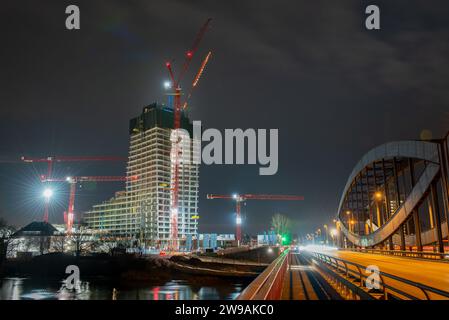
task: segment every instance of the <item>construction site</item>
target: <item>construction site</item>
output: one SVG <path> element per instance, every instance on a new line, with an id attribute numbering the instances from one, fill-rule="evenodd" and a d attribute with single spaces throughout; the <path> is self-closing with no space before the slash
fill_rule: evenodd
<path id="1" fill-rule="evenodd" d="M 170 80 L 164 83 L 167 99 L 166 103 L 153 103 L 145 106 L 140 114 L 129 120 L 129 152 L 127 156 L 69 156 L 21 157 L 21 162 L 35 165 L 46 164 L 46 172 L 39 175 L 42 186 L 45 205 L 42 220 L 44 224 L 51 224 L 49 213 L 53 195 L 52 183 L 67 183 L 69 191 L 68 208 L 60 214 L 64 216 L 64 225 L 58 228 L 59 235 L 70 236 L 81 233 L 89 234 L 90 238 L 105 240 L 120 245 L 129 252 L 139 252 L 140 254 L 168 252 L 172 254 L 202 250 L 214 250 L 253 244 L 242 239 L 242 228 L 241 206 L 248 200 L 297 201 L 303 200 L 302 196 L 262 194 L 234 194 L 226 195 L 208 194 L 206 199 L 223 199 L 235 202 L 235 234 L 199 234 L 200 215 L 199 200 L 200 164 L 192 160 L 201 152 L 196 146 L 201 146 L 201 141 L 195 141 L 192 122 L 187 113 L 189 100 L 197 87 L 212 56 L 212 51 L 206 51 L 192 80 L 182 87 L 181 83 L 184 79 L 205 35 L 210 27 L 211 19 L 207 19 L 198 32 L 191 46 L 184 54 L 184 61 L 176 74 L 172 59 L 164 62 Z M 54 167 L 81 162 L 118 162 L 126 165 L 126 174 L 122 176 L 55 176 Z M 110 182 L 122 182 L 126 185 L 123 190 L 116 191 L 113 197 L 94 205 L 84 212 L 77 210 L 76 195 L 78 186 L 87 182 L 103 183 Z M 264 243 L 274 245 L 280 235 L 270 235 L 270 242 L 265 232 Z M 180 136 L 185 132 L 194 138 L 185 140 Z M 49 251 L 40 245 L 39 252 L 44 253 Z"/>
<path id="2" fill-rule="evenodd" d="M 358 1 L 195 1 L 163 0 L 105 1 L 79 0 L 75 5 L 62 1 L 4 0 L 1 7 L 8 14 L 0 20 L 2 36 L 0 108 L 0 228 L 0 300 L 142 300 L 142 306 L 113 303 L 127 318 L 135 310 L 146 310 L 148 300 L 190 300 L 178 303 L 150 305 L 150 317 L 167 318 L 249 315 L 290 318 L 304 300 L 353 301 L 449 300 L 449 96 L 447 88 L 449 73 L 449 1 L 429 6 L 420 1 L 380 1 L 366 5 Z M 65 316 L 70 306 L 60 302 L 61 313 L 45 302 L 41 314 Z M 98 310 L 102 319 L 114 307 L 102 305 Z M 79 308 L 72 315 L 94 316 L 87 309 Z M 38 310 L 10 304 L 15 317 L 21 309 Z M 217 303 L 192 300 L 237 300 Z"/>

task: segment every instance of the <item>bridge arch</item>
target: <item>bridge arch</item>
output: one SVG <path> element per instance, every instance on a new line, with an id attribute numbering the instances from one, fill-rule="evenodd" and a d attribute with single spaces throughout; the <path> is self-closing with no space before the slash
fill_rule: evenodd
<path id="1" fill-rule="evenodd" d="M 389 246 L 389 249 L 399 249 L 414 248 L 421 251 L 424 245 L 435 245 L 439 252 L 444 252 L 444 238 L 448 237 L 449 193 L 448 157 L 449 138 L 448 134 L 444 139 L 428 141 L 399 141 L 387 143 L 374 148 L 364 155 L 356 165 L 349 176 L 340 200 L 337 217 L 339 228 L 344 236 L 346 243 L 361 247 Z"/>

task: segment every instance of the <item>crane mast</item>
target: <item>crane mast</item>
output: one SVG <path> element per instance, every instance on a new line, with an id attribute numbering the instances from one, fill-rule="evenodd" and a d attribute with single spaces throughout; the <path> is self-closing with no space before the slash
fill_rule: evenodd
<path id="1" fill-rule="evenodd" d="M 240 246 L 241 242 L 241 226 L 242 222 L 241 213 L 241 204 L 248 200 L 263 200 L 286 201 L 300 201 L 304 200 L 304 196 L 288 195 L 283 195 L 261 194 L 241 194 L 243 195 L 238 194 L 226 195 L 212 194 L 208 194 L 206 199 L 221 199 L 232 200 L 236 201 L 236 237 L 237 245 Z"/>
<path id="2" fill-rule="evenodd" d="M 185 60 L 182 68 L 177 78 L 176 78 L 170 61 L 166 62 L 165 65 L 168 71 L 172 85 L 173 94 L 173 107 L 174 115 L 173 132 L 171 137 L 172 147 L 171 154 L 172 168 L 171 204 L 170 211 L 170 250 L 177 251 L 179 247 L 178 240 L 179 186 L 179 172 L 181 152 L 179 130 L 181 127 L 182 105 L 181 100 L 182 92 L 180 82 L 187 71 L 203 37 L 212 19 L 209 18 L 203 25 L 199 31 L 192 45 L 185 55 Z M 207 61 L 202 66 L 194 82 L 196 86 Z"/>

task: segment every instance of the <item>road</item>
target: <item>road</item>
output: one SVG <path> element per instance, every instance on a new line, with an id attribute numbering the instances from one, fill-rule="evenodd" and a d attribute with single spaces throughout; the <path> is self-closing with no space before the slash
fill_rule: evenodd
<path id="1" fill-rule="evenodd" d="M 411 258 L 373 254 L 340 250 L 319 251 L 319 252 L 365 266 L 374 265 L 378 267 L 380 271 L 386 273 L 435 288 L 445 291 L 449 291 L 449 263 L 445 262 Z M 425 298 L 424 294 L 419 290 L 407 285 L 400 284 L 396 281 L 390 281 L 391 284 L 407 292 L 417 294 Z M 430 294 L 430 299 L 437 299 L 441 297 Z M 388 281 L 386 278 L 384 281 Z"/>
<path id="2" fill-rule="evenodd" d="M 309 260 L 300 254 L 291 254 L 290 267 L 284 279 L 281 300 L 337 300 L 341 298 L 335 291 L 321 276 L 314 268 Z"/>

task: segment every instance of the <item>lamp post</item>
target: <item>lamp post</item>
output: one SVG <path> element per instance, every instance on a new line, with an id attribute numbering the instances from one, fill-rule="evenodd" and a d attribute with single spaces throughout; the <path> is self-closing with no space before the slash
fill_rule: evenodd
<path id="1" fill-rule="evenodd" d="M 336 246 L 335 238 L 337 237 L 338 233 L 337 229 L 333 228 L 330 231 L 331 239 L 332 237 L 333 246 Z"/>
<path id="2" fill-rule="evenodd" d="M 336 233 L 335 231 L 336 237 L 336 243 L 338 247 L 342 248 L 346 247 L 346 238 L 341 230 L 341 225 L 343 222 L 339 219 L 334 219 L 335 227 Z M 349 227 L 350 229 L 350 226 Z"/>
<path id="3" fill-rule="evenodd" d="M 350 210 L 346 210 L 347 220 L 349 228 L 351 232 L 354 232 L 353 228 L 352 224 L 353 226 L 353 212 Z"/>
<path id="4" fill-rule="evenodd" d="M 324 239 L 326 239 L 325 242 L 327 246 L 329 242 L 328 239 L 328 227 L 325 223 L 323 226 L 323 227 L 325 231 L 326 238 Z"/>
<path id="5" fill-rule="evenodd" d="M 351 219 L 350 221 L 350 225 L 353 233 L 355 230 L 355 220 Z"/>
<path id="6" fill-rule="evenodd" d="M 376 206 L 377 220 L 378 224 L 378 228 L 380 228 L 381 227 L 383 223 L 381 219 L 381 214 L 380 209 L 379 202 L 383 200 L 383 197 L 382 192 L 378 191 L 374 193 L 374 198 Z"/>
<path id="7" fill-rule="evenodd" d="M 53 193 L 54 192 L 50 189 L 48 188 L 43 191 L 43 196 L 45 200 L 45 204 L 44 219 L 45 222 L 48 222 L 49 210 L 49 206 L 50 198 L 52 197 Z"/>

